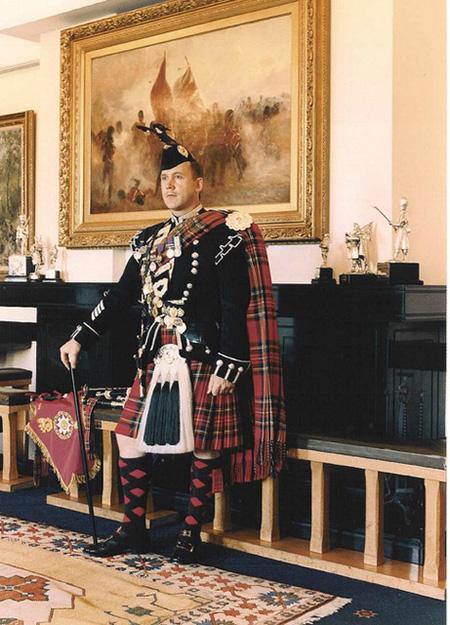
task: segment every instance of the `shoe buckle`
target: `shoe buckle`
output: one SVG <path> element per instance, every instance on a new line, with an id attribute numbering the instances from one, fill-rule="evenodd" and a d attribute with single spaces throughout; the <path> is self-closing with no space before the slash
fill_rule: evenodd
<path id="1" fill-rule="evenodd" d="M 180 536 L 191 538 L 192 538 L 192 530 L 183 529 L 180 533 Z"/>
<path id="2" fill-rule="evenodd" d="M 191 553 L 195 550 L 195 546 L 192 542 L 188 543 L 178 540 L 176 546 L 177 548 L 187 552 Z"/>

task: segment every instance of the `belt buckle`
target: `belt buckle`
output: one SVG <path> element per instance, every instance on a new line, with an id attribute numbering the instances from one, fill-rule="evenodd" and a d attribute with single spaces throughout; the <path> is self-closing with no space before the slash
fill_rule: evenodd
<path id="1" fill-rule="evenodd" d="M 180 359 L 179 350 L 178 346 L 174 344 L 167 344 L 169 345 L 164 345 L 160 347 L 154 359 L 156 364 L 163 362 L 170 365 L 178 359 Z"/>

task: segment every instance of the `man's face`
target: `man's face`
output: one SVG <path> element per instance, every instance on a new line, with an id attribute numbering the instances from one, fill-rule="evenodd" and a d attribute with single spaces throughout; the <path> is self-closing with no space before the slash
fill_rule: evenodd
<path id="1" fill-rule="evenodd" d="M 184 162 L 171 169 L 163 170 L 160 175 L 162 196 L 166 206 L 172 213 L 185 213 L 199 205 L 199 195 L 203 187 L 203 179 L 194 177 L 195 175 L 189 162 Z"/>

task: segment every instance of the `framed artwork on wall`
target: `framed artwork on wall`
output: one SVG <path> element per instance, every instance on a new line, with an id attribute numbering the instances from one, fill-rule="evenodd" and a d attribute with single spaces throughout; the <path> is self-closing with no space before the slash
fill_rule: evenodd
<path id="1" fill-rule="evenodd" d="M 269 241 L 297 241 L 318 239 L 328 230 L 329 20 L 329 0 L 179 0 L 166 2 L 62 31 L 61 36 L 61 79 L 60 245 L 71 247 L 126 245 L 135 231 L 168 217 L 159 194 L 158 165 L 162 143 L 136 128 L 155 120 L 166 125 L 178 142 L 187 146 L 204 168 L 205 188 L 201 198 L 206 208 L 231 208 L 251 213 Z"/>
<path id="2" fill-rule="evenodd" d="M 0 275 L 5 275 L 8 271 L 8 257 L 17 252 L 16 233 L 20 221 L 22 225 L 21 235 L 26 235 L 27 241 L 25 247 L 29 248 L 34 237 L 35 166 L 35 115 L 33 111 L 24 112 L 0 116 Z"/>

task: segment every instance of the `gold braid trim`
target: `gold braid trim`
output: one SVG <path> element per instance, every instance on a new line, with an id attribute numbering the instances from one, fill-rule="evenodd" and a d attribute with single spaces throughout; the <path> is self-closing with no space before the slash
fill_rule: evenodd
<path id="1" fill-rule="evenodd" d="M 43 442 L 34 431 L 31 427 L 30 422 L 25 426 L 25 431 L 39 448 L 46 461 L 50 464 L 58 479 L 58 480 L 66 494 L 70 494 L 70 490 L 78 483 L 86 483 L 85 475 L 77 475 L 73 472 L 69 485 L 65 483 L 58 469 L 56 468 L 54 463 L 48 450 Z M 101 459 L 94 455 L 94 463 L 92 467 L 89 471 L 89 478 L 92 479 L 97 475 L 101 467 Z"/>

